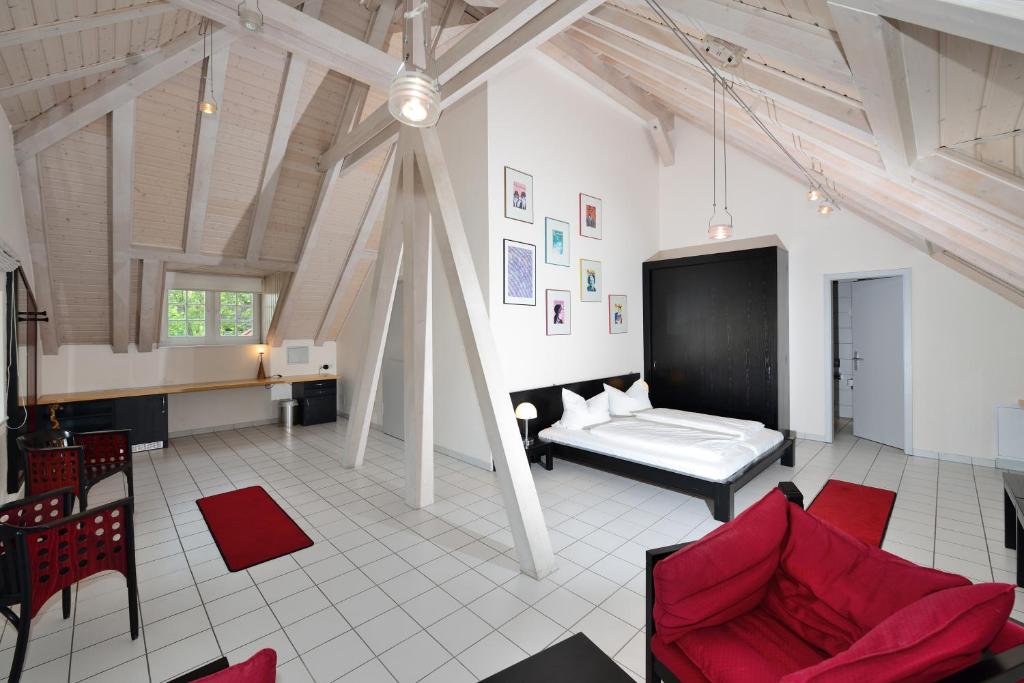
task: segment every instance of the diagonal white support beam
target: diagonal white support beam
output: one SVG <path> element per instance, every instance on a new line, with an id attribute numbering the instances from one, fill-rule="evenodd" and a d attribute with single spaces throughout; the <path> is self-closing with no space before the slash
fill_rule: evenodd
<path id="1" fill-rule="evenodd" d="M 186 253 L 193 254 L 199 253 L 201 249 L 220 120 L 223 115 L 223 94 L 229 56 L 228 49 L 223 49 L 205 59 L 197 102 L 203 100 L 209 92 L 218 104 L 218 111 L 212 115 L 203 114 L 197 110 L 192 158 L 192 165 L 189 192 L 187 198 L 185 236 L 183 248 Z"/>
<path id="2" fill-rule="evenodd" d="M 837 3 L 829 2 L 830 9 L 879 147 L 886 170 L 903 181 L 907 179 L 910 165 L 919 155 L 916 150 L 906 68 L 902 48 L 900 31 L 885 18 Z"/>
<path id="3" fill-rule="evenodd" d="M 557 36 L 540 48 L 543 52 L 580 77 L 589 84 L 631 112 L 646 128 L 663 166 L 674 165 L 674 149 L 669 134 L 674 125 L 672 113 L 651 95 L 613 67 L 601 60 L 596 54 L 562 34 Z"/>
<path id="4" fill-rule="evenodd" d="M 134 146 L 135 99 L 112 111 L 111 118 L 111 294 L 112 299 L 111 330 L 112 349 L 116 353 L 127 353 L 130 334 L 131 244 L 131 230 L 133 211 L 133 168 Z"/>
<path id="5" fill-rule="evenodd" d="M 998 46 L 1019 53 L 1024 53 L 1024 3 L 1014 0 L 843 0 L 844 5 L 893 19 L 964 37 L 986 44 Z"/>
<path id="6" fill-rule="evenodd" d="M 288 55 L 278 99 L 277 109 L 269 143 L 266 151 L 259 192 L 256 199 L 247 247 L 247 259 L 253 263 L 261 258 L 263 244 L 273 205 L 273 201 L 281 175 L 281 169 L 295 121 L 295 116 L 308 64 L 306 57 L 292 53 Z M 309 0 L 304 4 L 303 12 L 318 18 L 323 0 Z"/>
<path id="7" fill-rule="evenodd" d="M 142 269 L 141 280 L 139 323 L 137 351 L 142 352 L 151 352 L 159 340 L 161 320 L 164 308 L 163 294 L 164 276 L 164 264 L 161 260 L 149 259 L 143 259 L 140 265 Z"/>
<path id="8" fill-rule="evenodd" d="M 401 180 L 401 159 L 408 154 L 407 146 L 399 142 L 394 171 L 389 186 L 387 206 L 382 230 L 381 247 L 372 276 L 373 283 L 371 293 L 373 305 L 365 348 L 364 361 L 360 367 L 360 373 L 354 388 L 346 439 L 346 447 L 341 458 L 342 466 L 348 468 L 359 467 L 363 463 L 370 426 L 372 409 L 377 392 L 385 344 L 390 323 L 403 253 L 403 239 L 401 223 L 402 206 L 400 202 Z"/>
<path id="9" fill-rule="evenodd" d="M 260 0 L 259 7 L 264 16 L 264 27 L 257 37 L 289 52 L 301 54 L 307 58 L 366 84 L 386 89 L 399 67 L 399 61 L 375 46 L 291 7 L 280 0 Z M 225 5 L 213 0 L 172 0 L 176 5 L 218 22 L 236 32 L 245 31 L 239 26 L 236 4 Z"/>
<path id="10" fill-rule="evenodd" d="M 341 274 L 315 339 L 315 343 L 319 345 L 330 339 L 331 332 L 336 328 L 335 324 L 340 313 L 340 309 L 345 295 L 354 284 L 359 262 L 366 258 L 366 245 L 381 214 L 388 200 L 388 195 L 395 163 L 393 147 L 389 153 L 390 157 L 376 181 L 370 200 L 362 217 L 356 237 L 347 257 Z"/>
<path id="11" fill-rule="evenodd" d="M 436 241 L 449 285 L 494 462 L 498 481 L 522 571 L 535 578 L 543 578 L 554 569 L 554 556 L 535 485 L 525 453 L 510 397 L 504 382 L 502 367 L 483 294 L 477 275 L 439 139 L 435 129 L 412 130 L 418 168 L 421 172 L 435 227 Z"/>
<path id="12" fill-rule="evenodd" d="M 175 39 L 136 64 L 124 68 L 33 119 L 15 133 L 16 159 L 21 162 L 152 88 L 203 59 L 202 38 L 195 32 L 190 32 Z M 216 30 L 213 35 L 217 45 L 226 47 L 236 38 L 222 30 Z"/>
<path id="13" fill-rule="evenodd" d="M 76 79 L 99 75 L 136 63 L 146 56 L 153 54 L 157 50 L 147 50 L 136 55 L 132 55 L 58 72 L 12 85 L 0 87 L 0 100 L 6 99 L 44 88 L 50 87 Z"/>
<path id="14" fill-rule="evenodd" d="M 59 37 L 66 34 L 108 26 L 113 24 L 156 16 L 178 9 L 171 3 L 160 1 L 125 8 L 98 12 L 90 15 L 61 20 L 20 29 L 11 30 L 0 33 L 0 49 L 35 41 Z"/>
<path id="15" fill-rule="evenodd" d="M 405 503 L 417 509 L 434 503 L 434 452 L 432 294 L 432 223 L 423 185 L 412 154 L 407 154 L 403 161 L 402 203 L 403 215 L 403 248 L 404 384 L 405 418 L 404 440 L 406 465 L 405 488 Z"/>
<path id="16" fill-rule="evenodd" d="M 726 3 L 713 0 L 661 0 L 662 6 L 680 27 L 697 35 L 709 34 L 741 46 L 769 60 L 779 62 L 812 77 L 818 77 L 828 83 L 852 86 L 853 80 L 842 52 L 831 31 L 774 13 L 732 2 Z M 648 9 L 642 0 L 631 0 L 632 4 Z"/>
<path id="17" fill-rule="evenodd" d="M 45 215 L 42 197 L 41 180 L 37 158 L 33 156 L 19 163 L 19 173 L 34 280 L 32 284 L 37 306 L 40 311 L 45 311 L 49 320 L 38 327 L 43 353 L 47 355 L 54 355 L 58 352 L 59 342 L 58 316 L 54 304 L 46 240 Z"/>

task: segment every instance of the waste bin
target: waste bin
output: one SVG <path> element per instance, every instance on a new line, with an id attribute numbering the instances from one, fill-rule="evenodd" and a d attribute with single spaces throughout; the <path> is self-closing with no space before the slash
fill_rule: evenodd
<path id="1" fill-rule="evenodd" d="M 298 405 L 298 401 L 293 399 L 288 399 L 280 401 L 280 419 L 281 423 L 284 427 L 289 428 L 293 426 L 295 420 L 295 416 Z"/>

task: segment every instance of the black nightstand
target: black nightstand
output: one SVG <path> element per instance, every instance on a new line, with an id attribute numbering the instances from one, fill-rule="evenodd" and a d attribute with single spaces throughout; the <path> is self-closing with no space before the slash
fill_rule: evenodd
<path id="1" fill-rule="evenodd" d="M 537 462 L 543 465 L 546 470 L 551 471 L 553 468 L 553 463 L 550 442 L 544 442 L 539 439 L 534 438 L 531 444 L 525 448 L 528 462 Z"/>

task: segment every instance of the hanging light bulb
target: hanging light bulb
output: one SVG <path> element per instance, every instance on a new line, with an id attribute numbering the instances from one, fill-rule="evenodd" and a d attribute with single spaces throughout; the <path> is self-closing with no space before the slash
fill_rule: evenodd
<path id="1" fill-rule="evenodd" d="M 813 202 L 821 200 L 822 195 L 821 191 L 815 187 L 811 187 L 808 191 L 806 195 L 807 200 Z"/>
<path id="2" fill-rule="evenodd" d="M 719 224 L 710 225 L 708 229 L 708 237 L 713 240 L 721 240 L 731 238 L 733 233 L 733 227 L 731 223 L 717 223 Z"/>
<path id="3" fill-rule="evenodd" d="M 414 67 L 407 67 L 403 64 L 399 72 L 393 80 L 389 90 L 389 112 L 401 123 L 415 127 L 428 127 L 436 124 L 441 113 L 440 90 L 436 80 L 426 73 Z"/>
<path id="4" fill-rule="evenodd" d="M 202 75 L 203 85 L 203 97 L 198 104 L 198 110 L 205 115 L 215 115 L 219 109 L 213 91 L 213 84 L 212 73 L 213 67 L 212 26 L 208 21 L 204 23 L 206 28 L 203 34 L 204 60 L 204 70 Z M 209 40 L 209 53 L 207 53 L 207 37 Z"/>
<path id="5" fill-rule="evenodd" d="M 250 32 L 258 32 L 262 31 L 264 18 L 257 1 L 255 9 L 249 8 L 245 0 L 243 0 L 237 7 L 237 12 L 241 26 L 246 30 Z"/>
<path id="6" fill-rule="evenodd" d="M 725 91 L 723 86 L 722 98 L 723 104 L 722 123 L 723 137 L 723 152 L 724 170 L 723 174 L 724 186 L 724 212 L 728 217 L 728 222 L 722 221 L 714 222 L 718 214 L 717 207 L 717 155 L 716 151 L 717 139 L 717 78 L 713 79 L 713 136 L 712 140 L 713 156 L 713 212 L 709 219 L 708 232 L 709 239 L 720 240 L 731 238 L 733 234 L 733 217 L 728 208 L 728 181 L 727 168 Z"/>
<path id="7" fill-rule="evenodd" d="M 832 213 L 836 210 L 836 206 L 834 202 L 829 198 L 827 198 L 821 202 L 817 208 L 817 212 L 822 215 L 828 215 Z"/>

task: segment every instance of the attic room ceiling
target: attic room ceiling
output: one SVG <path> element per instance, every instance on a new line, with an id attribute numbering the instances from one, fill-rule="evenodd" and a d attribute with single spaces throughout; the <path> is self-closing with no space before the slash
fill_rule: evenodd
<path id="1" fill-rule="evenodd" d="M 14 128 L 39 296 L 57 323 L 44 327 L 43 350 L 52 354 L 61 344 L 109 344 L 123 352 L 131 341 L 148 351 L 156 343 L 165 270 L 189 270 L 266 275 L 283 284 L 268 338 L 335 339 L 374 261 L 395 127 L 383 106 L 387 81 L 399 62 L 397 0 L 307 0 L 302 4 L 260 0 L 266 26 L 256 35 L 241 30 L 234 3 L 211 0 L 134 1 L 8 0 L 0 5 L 0 103 Z M 705 38 L 742 50 L 741 63 L 724 71 L 764 125 L 808 168 L 834 184 L 842 208 L 857 212 L 1001 295 L 1024 306 L 1024 16 L 995 2 L 900 3 L 893 0 L 660 0 L 673 21 L 698 43 Z M 675 117 L 706 127 L 710 120 L 711 79 L 642 0 L 527 0 L 431 0 L 430 9 L 446 105 L 477 85 L 500 60 L 533 45 L 628 109 L 649 131 L 664 164 L 674 163 L 667 137 Z M 793 167 L 737 107 L 728 109 L 735 143 L 788 173 Z M 212 118 L 196 113 L 204 77 L 210 77 L 220 111 Z M 213 20 L 213 59 L 204 59 L 200 16 Z M 547 29 L 530 29 L 537 15 L 548 16 Z"/>

